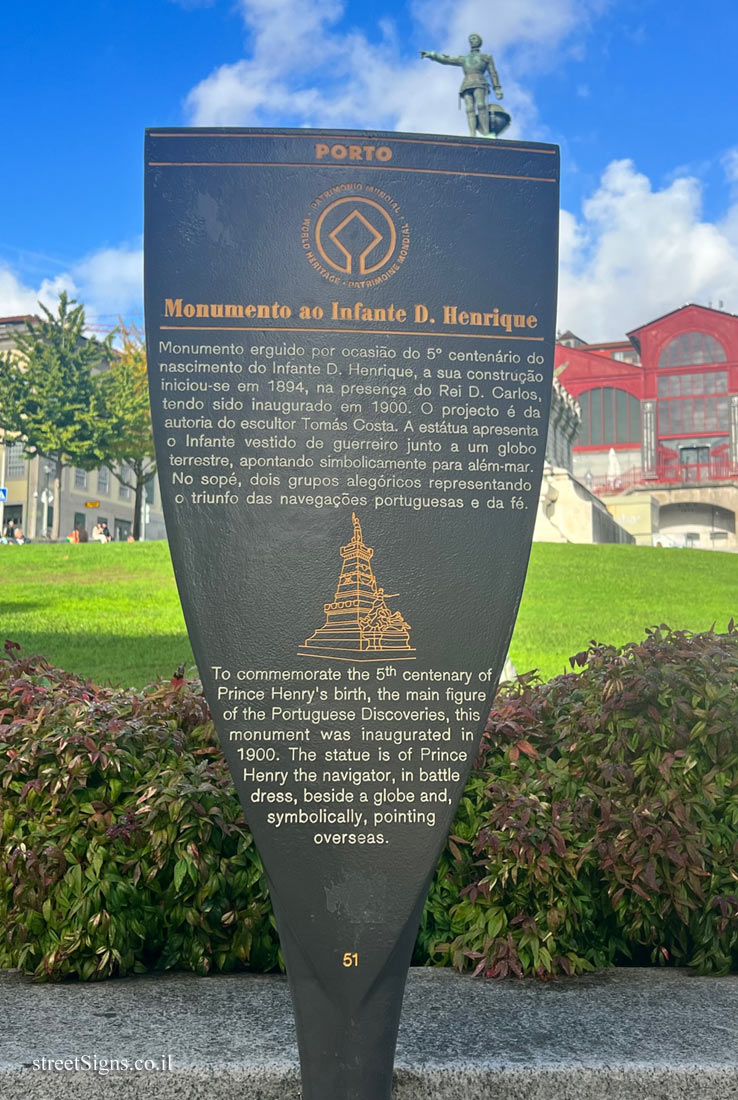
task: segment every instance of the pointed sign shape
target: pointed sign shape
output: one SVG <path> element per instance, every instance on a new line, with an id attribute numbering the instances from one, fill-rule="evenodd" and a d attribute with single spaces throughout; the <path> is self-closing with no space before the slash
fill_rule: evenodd
<path id="1" fill-rule="evenodd" d="M 506 654 L 525 577 L 545 450 L 553 361 L 558 209 L 558 151 L 550 146 L 398 134 L 313 131 L 149 131 L 146 152 L 146 315 L 151 397 L 162 500 L 178 587 L 200 675 L 245 814 L 266 868 L 293 998 L 305 1100 L 388 1100 L 403 988 L 426 892 L 466 782 Z M 346 199 L 371 205 L 373 227 L 388 226 L 372 277 L 337 270 L 324 243 L 346 215 Z"/>

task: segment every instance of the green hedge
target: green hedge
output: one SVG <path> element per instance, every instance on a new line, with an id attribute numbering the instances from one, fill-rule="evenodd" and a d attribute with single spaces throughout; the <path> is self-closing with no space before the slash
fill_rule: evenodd
<path id="1" fill-rule="evenodd" d="M 623 649 L 597 645 L 571 659 L 576 671 L 543 684 L 525 676 L 499 695 L 425 908 L 414 960 L 497 977 L 534 974 L 542 978 L 625 962 L 689 965 L 703 972 L 726 973 L 738 964 L 738 633 L 731 622 L 727 634 L 670 632 L 665 626 Z M 240 966 L 265 971 L 282 965 L 263 869 L 240 810 L 199 686 L 176 676 L 141 693 L 96 687 L 51 667 L 39 657 L 22 658 L 8 642 L 0 666 L 0 962 L 44 979 L 73 976 L 91 980 L 151 969 L 230 970 Z"/>

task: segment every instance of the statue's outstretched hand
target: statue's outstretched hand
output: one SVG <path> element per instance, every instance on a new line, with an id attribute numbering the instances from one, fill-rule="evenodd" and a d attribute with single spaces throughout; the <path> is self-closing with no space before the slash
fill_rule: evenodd
<path id="1" fill-rule="evenodd" d="M 420 57 L 423 58 L 427 58 L 429 55 L 429 51 L 420 50 Z"/>
<path id="2" fill-rule="evenodd" d="M 502 100 L 504 98 L 502 90 L 498 88 L 499 89 L 495 89 L 495 95 L 498 101 Z"/>

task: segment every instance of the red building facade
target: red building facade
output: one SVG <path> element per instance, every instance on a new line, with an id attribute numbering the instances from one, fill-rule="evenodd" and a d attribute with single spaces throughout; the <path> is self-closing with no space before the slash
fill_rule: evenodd
<path id="1" fill-rule="evenodd" d="M 589 346 L 568 333 L 556 347 L 557 374 L 567 389 L 580 403 L 583 423 L 574 450 L 574 474 L 598 491 L 640 486 L 716 483 L 738 479 L 738 316 L 699 306 L 688 305 L 628 333 L 628 342 Z"/>

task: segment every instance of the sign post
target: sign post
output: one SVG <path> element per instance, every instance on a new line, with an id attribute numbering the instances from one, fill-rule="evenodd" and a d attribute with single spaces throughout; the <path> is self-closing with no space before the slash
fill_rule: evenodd
<path id="1" fill-rule="evenodd" d="M 146 317 L 152 410 L 164 510 L 176 577 L 196 660 L 244 811 L 267 870 L 294 1003 L 305 1100 L 388 1100 L 403 988 L 427 888 L 467 779 L 509 644 L 527 566 L 545 449 L 553 363 L 558 211 L 558 150 L 552 146 L 393 133 L 251 130 L 151 130 L 146 145 Z"/>

